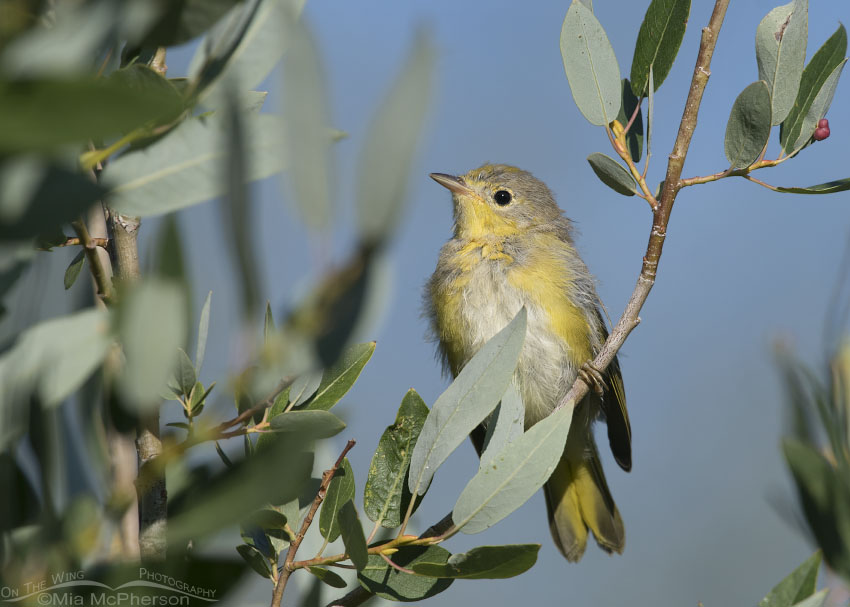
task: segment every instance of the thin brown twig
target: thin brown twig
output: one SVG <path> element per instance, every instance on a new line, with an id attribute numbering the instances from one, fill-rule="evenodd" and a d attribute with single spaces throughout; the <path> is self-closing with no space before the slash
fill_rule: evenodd
<path id="1" fill-rule="evenodd" d="M 412 575 L 415 575 L 415 572 L 409 569 L 403 567 L 395 563 L 386 555 L 382 553 L 380 556 L 386 562 L 393 568 L 401 572 Z"/>
<path id="2" fill-rule="evenodd" d="M 78 237 L 79 242 L 82 246 L 97 288 L 97 293 L 105 303 L 110 304 L 114 303 L 114 296 L 112 282 L 105 267 L 97 253 L 97 247 L 87 228 L 82 218 L 70 223 Z"/>
<path id="3" fill-rule="evenodd" d="M 637 283 L 622 315 L 593 361 L 594 367 L 602 371 L 610 364 L 630 333 L 640 322 L 639 313 L 654 284 L 658 266 L 674 201 L 682 186 L 681 175 L 684 163 L 697 122 L 698 112 L 710 74 L 710 66 L 719 33 L 729 4 L 729 0 L 716 0 L 708 26 L 703 29 L 700 46 L 678 133 L 669 159 L 666 175 L 658 205 L 653 211 L 653 220 L 646 251 Z M 579 377 L 559 404 L 557 408 L 574 407 L 590 389 Z"/>
<path id="4" fill-rule="evenodd" d="M 330 484 L 336 472 L 339 468 L 348 452 L 354 447 L 357 441 L 349 440 L 336 461 L 333 467 L 323 473 L 322 483 L 297 535 L 289 547 L 282 569 L 275 585 L 271 603 L 271 607 L 280 607 L 284 589 L 293 570 L 292 566 L 296 553 L 308 530 L 319 507 L 324 499 Z"/>

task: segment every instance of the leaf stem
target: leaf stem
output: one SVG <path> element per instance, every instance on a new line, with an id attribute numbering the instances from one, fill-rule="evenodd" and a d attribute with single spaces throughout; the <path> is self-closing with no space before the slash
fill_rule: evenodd
<path id="1" fill-rule="evenodd" d="M 333 467 L 323 473 L 322 482 L 310 508 L 297 535 L 290 545 L 281 571 L 275 584 L 271 603 L 271 607 L 280 607 L 284 590 L 289 578 L 294 570 L 293 564 L 294 558 L 308 530 L 319 507 L 324 499 L 331 481 L 339 468 L 348 452 L 357 444 L 354 440 L 349 440 L 336 461 Z"/>
<path id="2" fill-rule="evenodd" d="M 91 236 L 83 219 L 79 219 L 70 223 L 78 237 L 79 244 L 81 244 L 97 289 L 97 293 L 104 302 L 109 305 L 114 304 L 114 293 L 111 279 L 97 252 L 97 244 Z"/>

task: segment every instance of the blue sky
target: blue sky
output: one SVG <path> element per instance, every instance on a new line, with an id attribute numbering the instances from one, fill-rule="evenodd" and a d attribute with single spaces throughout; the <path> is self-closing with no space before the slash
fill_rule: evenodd
<path id="1" fill-rule="evenodd" d="M 457 536 L 446 546 L 453 552 L 484 544 L 542 542 L 538 564 L 521 578 L 501 581 L 460 581 L 427 603 L 436 607 L 479 601 L 492 605 L 538 604 L 601 605 L 754 605 L 771 587 L 812 552 L 804 537 L 777 513 L 776 502 L 794 500 L 778 447 L 786 411 L 771 349 L 780 337 L 810 363 L 822 361 L 824 320 L 850 230 L 850 192 L 816 198 L 775 193 L 738 179 L 686 189 L 676 201 L 656 285 L 641 315 L 643 321 L 622 349 L 621 362 L 633 427 L 634 468 L 626 475 L 604 454 L 609 483 L 626 525 L 626 551 L 610 558 L 592 545 L 579 565 L 566 564 L 550 542 L 541 494 L 494 528 L 476 536 Z M 643 200 L 619 196 L 597 181 L 585 159 L 592 152 L 612 153 L 603 131 L 586 123 L 572 102 L 557 44 L 567 2 L 450 1 L 336 2 L 309 0 L 305 16 L 319 39 L 332 101 L 332 125 L 351 134 L 335 148 L 338 221 L 330 239 L 306 236 L 285 190 L 275 179 L 256 186 L 256 241 L 266 293 L 276 310 L 282 311 L 305 286 L 330 240 L 332 258 L 341 258 L 352 243 L 353 204 L 359 153 L 374 110 L 399 66 L 418 27 L 431 33 L 437 50 L 437 77 L 424 135 L 410 177 L 408 208 L 389 256 L 391 288 L 385 316 L 369 334 L 379 345 L 360 381 L 338 409 L 349 425 L 325 455 L 324 468 L 348 437 L 359 441 L 350 456 L 360 492 L 379 434 L 393 419 L 402 395 L 413 386 L 430 405 L 446 386 L 421 316 L 421 290 L 452 227 L 449 194 L 426 176 L 430 172 L 462 173 L 487 161 L 519 165 L 546 181 L 579 231 L 578 248 L 599 282 L 599 291 L 613 319 L 618 318 L 637 278 L 652 216 Z M 753 0 L 731 3 L 712 64 L 712 74 L 683 176 L 710 174 L 726 168 L 722 145 L 725 126 L 734 97 L 757 77 L 754 49 L 755 28 L 774 3 Z M 225 376 L 236 342 L 236 303 L 215 206 L 209 203 L 181 214 L 182 228 L 196 236 L 190 247 L 197 308 L 210 288 L 214 291 L 205 383 Z M 657 96 L 651 182 L 660 181 L 678 124 L 699 41 L 714 3 L 695 0 L 680 56 Z M 850 175 L 846 151 L 848 84 L 841 81 L 829 116 L 832 136 L 777 169 L 761 171 L 758 177 L 777 185 L 809 185 Z M 445 514 L 478 466 L 473 449 L 464 444 L 438 473 L 418 518 L 422 529 Z M 596 0 L 594 10 L 611 38 L 623 75 L 627 74 L 645 3 Z M 809 57 L 842 21 L 850 22 L 850 4 L 843 1 L 812 0 L 809 21 Z M 169 56 L 170 76 L 184 74 L 192 48 L 183 48 Z M 270 588 L 263 583 L 250 592 L 259 604 L 267 602 Z M 45 287 L 47 297 L 62 297 L 59 277 Z M 277 95 L 271 93 L 265 111 L 274 111 Z M 778 130 L 767 155 L 777 155 Z"/>

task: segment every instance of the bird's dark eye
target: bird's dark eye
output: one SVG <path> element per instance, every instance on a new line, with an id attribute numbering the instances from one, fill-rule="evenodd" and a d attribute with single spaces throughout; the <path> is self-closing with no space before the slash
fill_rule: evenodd
<path id="1" fill-rule="evenodd" d="M 512 199 L 511 193 L 505 190 L 500 190 L 494 193 L 494 198 L 495 202 L 501 206 L 504 206 L 510 203 Z"/>

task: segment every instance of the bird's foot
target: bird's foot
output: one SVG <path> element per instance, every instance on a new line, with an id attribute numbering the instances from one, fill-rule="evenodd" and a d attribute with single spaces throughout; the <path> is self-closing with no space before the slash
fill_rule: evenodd
<path id="1" fill-rule="evenodd" d="M 601 396 L 604 394 L 605 386 L 605 382 L 601 371 L 596 368 L 591 361 L 586 361 L 578 371 L 578 377 L 587 385 L 589 389 L 593 390 L 597 395 Z"/>

